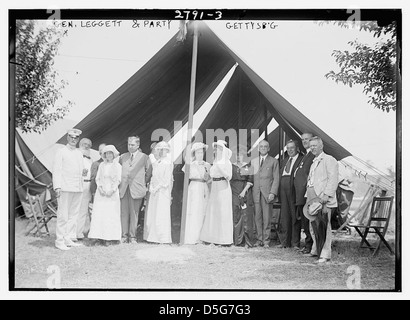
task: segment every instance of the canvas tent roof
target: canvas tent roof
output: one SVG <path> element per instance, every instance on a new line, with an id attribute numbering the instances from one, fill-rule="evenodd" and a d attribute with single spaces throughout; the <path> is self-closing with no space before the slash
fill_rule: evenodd
<path id="1" fill-rule="evenodd" d="M 141 137 L 141 147 L 144 152 L 149 152 L 152 131 L 161 127 L 172 133 L 174 121 L 179 120 L 187 123 L 193 39 L 192 23 L 188 28 L 188 33 L 185 42 L 177 42 L 175 36 L 137 72 L 75 127 L 83 130 L 83 135 L 91 139 L 94 145 L 104 142 L 114 144 L 121 153 L 126 151 L 126 137 L 137 134 Z M 269 117 L 273 117 L 290 138 L 300 140 L 299 135 L 304 132 L 310 132 L 321 137 L 325 145 L 325 151 L 339 160 L 351 155 L 346 149 L 341 146 L 307 118 L 271 87 L 217 37 L 204 22 L 198 22 L 200 35 L 199 39 L 195 102 L 194 112 L 200 108 L 231 68 L 238 63 L 234 74 L 220 97 L 202 124 L 200 130 L 207 128 L 219 129 L 238 128 L 238 102 L 243 108 L 242 129 L 259 129 L 266 126 L 265 107 Z M 63 144 L 64 136 L 58 141 Z M 276 149 L 274 144 L 270 149 Z"/>
<path id="2" fill-rule="evenodd" d="M 52 175 L 47 169 L 32 152 L 22 139 L 19 133 L 15 129 L 15 176 L 16 182 L 15 187 L 20 198 L 26 194 L 27 187 L 32 195 L 39 194 L 45 191 L 52 183 Z"/>

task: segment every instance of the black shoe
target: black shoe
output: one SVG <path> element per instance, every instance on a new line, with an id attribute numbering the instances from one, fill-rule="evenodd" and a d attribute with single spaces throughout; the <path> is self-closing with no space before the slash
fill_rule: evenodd
<path id="1" fill-rule="evenodd" d="M 304 248 L 301 250 L 300 249 L 300 253 L 305 254 L 310 254 L 311 250 L 312 249 Z"/>

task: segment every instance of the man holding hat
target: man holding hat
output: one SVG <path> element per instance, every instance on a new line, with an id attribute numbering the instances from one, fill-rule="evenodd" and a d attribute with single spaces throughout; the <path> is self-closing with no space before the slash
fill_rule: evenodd
<path id="1" fill-rule="evenodd" d="M 331 259 L 331 239 L 332 235 L 331 226 L 331 218 L 332 210 L 337 207 L 336 191 L 338 186 L 338 164 L 335 158 L 323 152 L 323 141 L 318 137 L 312 137 L 309 144 L 312 153 L 315 157 L 311 166 L 307 182 L 307 188 L 306 193 L 307 201 L 304 207 L 304 214 L 310 221 L 310 233 L 312 234 L 313 244 L 310 256 L 314 257 L 319 255 L 318 263 L 323 263 Z M 314 230 L 312 224 L 317 222 L 316 220 L 320 219 L 319 215 L 320 209 L 326 215 L 323 220 L 327 221 L 326 230 L 323 235 Z M 317 243 L 321 240 L 319 236 L 325 237 L 323 245 L 322 243 L 318 249 Z"/>
<path id="2" fill-rule="evenodd" d="M 77 228 L 77 220 L 80 209 L 83 189 L 83 175 L 84 171 L 83 154 L 76 146 L 79 140 L 81 134 L 81 130 L 75 129 L 69 129 L 67 136 L 67 145 L 57 151 L 54 161 L 53 168 L 53 187 L 56 193 L 58 200 L 57 220 L 56 231 L 56 238 L 55 245 L 58 249 L 66 251 L 73 247 L 81 246 L 80 244 L 74 243 L 71 238 L 76 234 Z"/>

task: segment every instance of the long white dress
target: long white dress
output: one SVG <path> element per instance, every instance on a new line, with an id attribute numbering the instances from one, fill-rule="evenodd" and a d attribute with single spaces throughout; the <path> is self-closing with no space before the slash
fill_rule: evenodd
<path id="1" fill-rule="evenodd" d="M 207 207 L 205 219 L 203 227 L 201 231 L 200 240 L 209 243 L 228 245 L 233 243 L 233 222 L 232 199 L 232 194 L 229 181 L 232 177 L 232 164 L 225 157 L 223 160 L 214 162 L 210 170 L 210 176 L 213 178 L 219 178 L 223 177 L 227 180 L 216 181 L 212 181 L 210 196 Z"/>
<path id="2" fill-rule="evenodd" d="M 187 209 L 186 218 L 185 231 L 184 244 L 195 244 L 200 242 L 200 235 L 206 213 L 206 209 L 209 198 L 209 186 L 207 182 L 199 181 L 190 181 L 188 189 Z M 210 172 L 211 167 L 209 163 L 202 161 L 201 162 L 193 161 L 190 166 L 189 179 L 194 179 L 205 180 L 206 171 Z"/>
<path id="3" fill-rule="evenodd" d="M 111 163 L 102 162 L 99 167 L 96 178 L 97 190 L 95 194 L 90 230 L 88 237 L 90 238 L 108 240 L 121 240 L 121 230 L 120 207 L 120 199 L 118 187 L 121 179 L 121 165 L 115 162 Z M 113 195 L 109 197 L 101 195 L 98 189 L 101 185 L 105 192 L 114 191 Z"/>
<path id="4" fill-rule="evenodd" d="M 153 168 L 151 181 L 150 184 L 150 195 L 146 218 L 146 231 L 144 239 L 149 242 L 162 243 L 172 243 L 171 230 L 171 200 L 173 164 L 168 157 L 159 160 L 152 164 Z"/>

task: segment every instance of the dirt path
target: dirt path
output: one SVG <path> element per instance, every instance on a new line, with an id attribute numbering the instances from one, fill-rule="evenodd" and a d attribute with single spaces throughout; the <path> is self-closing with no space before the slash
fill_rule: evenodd
<path id="1" fill-rule="evenodd" d="M 40 238 L 23 236 L 27 221 L 17 221 L 15 241 L 15 288 L 45 288 L 54 282 L 53 278 L 59 271 L 61 288 L 84 289 L 151 289 L 268 290 L 348 290 L 347 284 L 349 276 L 348 268 L 352 266 L 360 271 L 361 290 L 393 290 L 395 283 L 395 260 L 384 247 L 376 258 L 372 258 L 370 252 L 358 250 L 359 238 L 342 236 L 334 241 L 332 262 L 320 266 L 316 265 L 313 258 L 303 256 L 290 249 L 263 248 L 223 247 L 204 245 L 183 246 L 175 245 L 157 245 L 145 243 L 128 244 L 106 247 L 82 247 L 63 252 L 54 248 L 54 236 Z M 52 233 L 55 226 L 51 225 Z"/>

